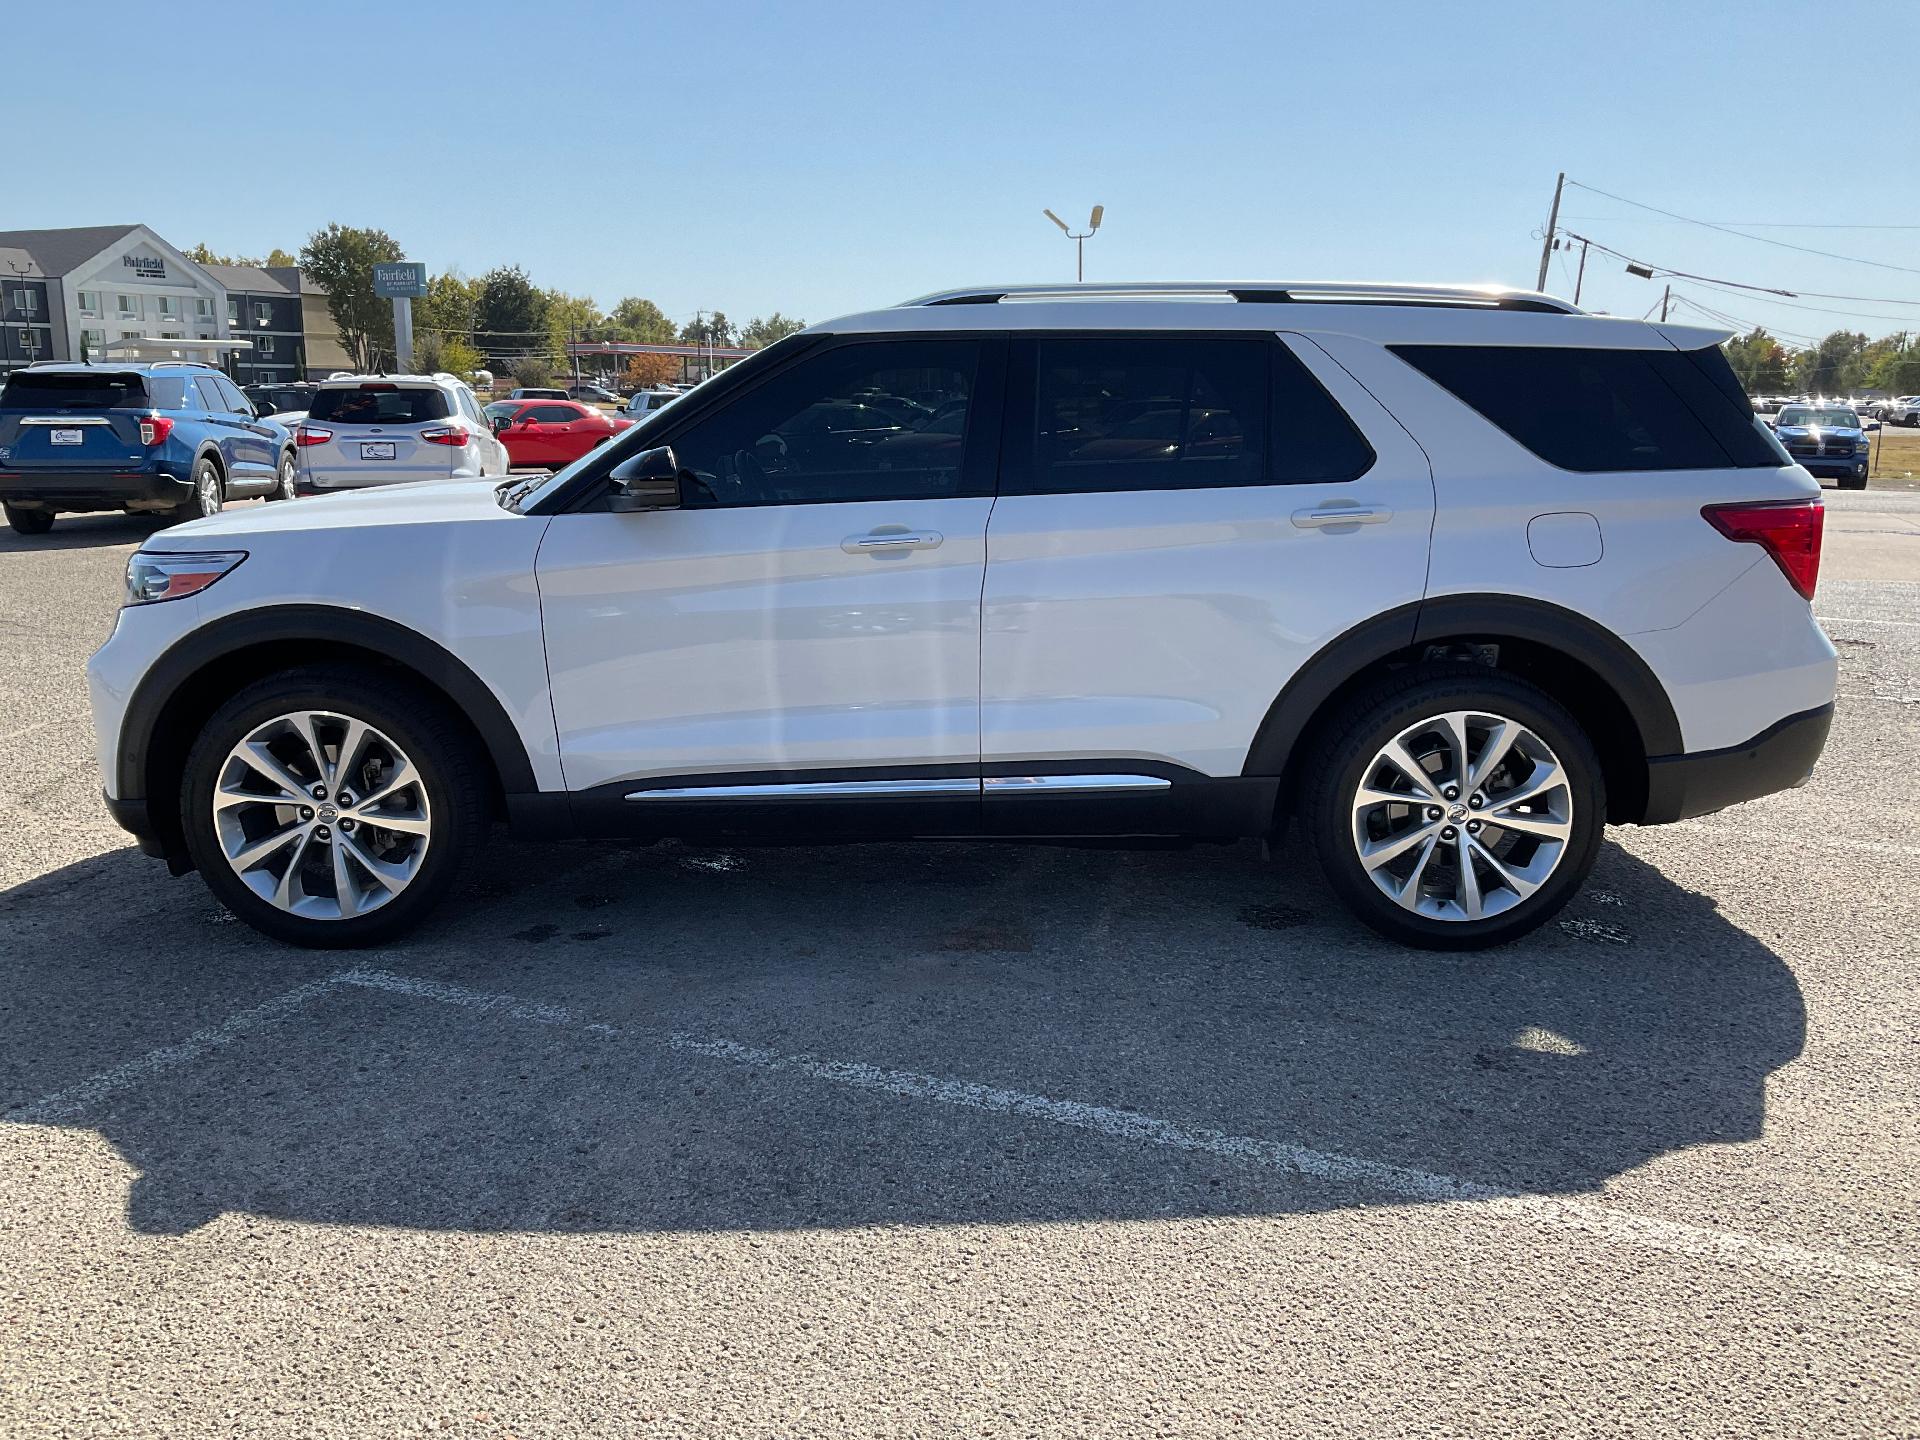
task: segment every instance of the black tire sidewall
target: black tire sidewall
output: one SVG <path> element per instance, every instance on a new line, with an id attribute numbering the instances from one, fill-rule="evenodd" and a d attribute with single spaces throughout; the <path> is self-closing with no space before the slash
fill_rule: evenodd
<path id="1" fill-rule="evenodd" d="M 1441 950 L 1479 949 L 1515 939 L 1550 919 L 1576 893 L 1592 869 L 1604 832 L 1606 798 L 1600 762 L 1590 739 L 1566 709 L 1532 685 L 1511 676 L 1464 666 L 1426 678 L 1405 679 L 1362 696 L 1328 727 L 1317 758 L 1320 782 L 1310 797 L 1305 818 L 1319 864 L 1330 885 L 1364 923 L 1390 939 L 1422 948 Z M 1379 890 L 1361 864 L 1351 837 L 1351 799 L 1378 751 L 1402 729 L 1438 712 L 1480 709 L 1517 721 L 1539 735 L 1569 772 L 1575 820 L 1567 850 L 1545 885 L 1517 906 L 1482 921 L 1442 921 L 1408 912 Z"/>
<path id="2" fill-rule="evenodd" d="M 268 498 L 277 501 L 295 498 L 296 473 L 294 468 L 295 461 L 291 451 L 281 455 L 276 474 L 275 487 Z"/>
<path id="3" fill-rule="evenodd" d="M 17 533 L 24 536 L 35 536 L 47 533 L 52 527 L 55 517 L 54 512 L 48 510 L 28 509 L 6 506 L 4 512 L 9 526 Z"/>
<path id="4" fill-rule="evenodd" d="M 178 801 L 188 850 L 211 891 L 240 918 L 273 938 L 308 947 L 351 947 L 381 941 L 419 922 L 440 900 L 485 829 L 485 800 L 476 757 L 458 741 L 456 721 L 434 698 L 407 686 L 394 687 L 354 672 L 313 669 L 267 678 L 239 692 L 208 719 L 187 758 Z M 434 821 L 428 852 L 417 875 L 400 894 L 367 915 L 329 922 L 288 914 L 256 895 L 228 866 L 213 825 L 209 802 L 230 748 L 254 728 L 280 715 L 302 709 L 324 710 L 358 717 L 390 737 L 421 771 Z"/>

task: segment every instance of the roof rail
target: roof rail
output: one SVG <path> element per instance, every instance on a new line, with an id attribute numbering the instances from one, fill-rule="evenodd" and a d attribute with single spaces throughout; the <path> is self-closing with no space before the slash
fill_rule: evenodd
<path id="1" fill-rule="evenodd" d="M 1544 293 L 1493 286 L 1359 282 L 1202 282 L 1198 283 L 1141 283 L 978 287 L 937 292 L 904 303 L 908 306 L 935 306 L 1047 300 L 1134 299 L 1198 300 L 1264 304 L 1358 304 L 1493 309 L 1574 314 L 1586 313 L 1570 303 Z"/>

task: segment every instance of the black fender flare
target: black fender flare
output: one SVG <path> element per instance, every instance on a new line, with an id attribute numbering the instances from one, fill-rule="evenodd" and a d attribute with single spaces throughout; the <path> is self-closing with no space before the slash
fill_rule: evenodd
<path id="1" fill-rule="evenodd" d="M 1280 776 L 1294 747 L 1329 699 L 1353 676 L 1409 647 L 1457 636 L 1494 636 L 1526 641 L 1562 653 L 1589 669 L 1619 697 L 1638 729 L 1648 759 L 1682 752 L 1681 730 L 1666 690 L 1645 662 L 1625 641 L 1593 620 L 1551 602 L 1499 594 L 1452 594 L 1407 604 L 1363 622 L 1330 641 L 1296 672 L 1274 701 L 1255 736 L 1242 774 Z"/>
<path id="2" fill-rule="evenodd" d="M 121 725 L 116 763 L 117 799 L 145 800 L 154 736 L 170 703 L 194 676 L 224 657 L 259 645 L 306 641 L 353 646 L 391 658 L 441 690 L 474 726 L 491 757 L 506 794 L 526 794 L 538 790 L 525 744 L 499 698 L 470 668 L 435 641 L 384 617 L 327 605 L 287 605 L 231 615 L 193 631 L 170 647 L 151 665 L 130 697 Z"/>

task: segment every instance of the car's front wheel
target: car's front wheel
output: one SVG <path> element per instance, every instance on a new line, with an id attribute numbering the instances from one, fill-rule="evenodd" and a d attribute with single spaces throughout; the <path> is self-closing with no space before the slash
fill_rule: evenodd
<path id="1" fill-rule="evenodd" d="M 187 759 L 180 797 L 183 825 L 191 855 L 210 888 L 238 917 L 274 938 L 309 946 L 354 946 L 386 939 L 419 921 L 441 897 L 485 829 L 487 791 L 479 754 L 448 707 L 424 690 L 358 669 L 324 666 L 286 672 L 248 686 L 223 704 L 207 722 Z"/>
<path id="2" fill-rule="evenodd" d="M 17 507 L 13 505 L 4 505 L 4 512 L 7 523 L 14 532 L 23 536 L 36 536 L 48 533 L 52 527 L 55 517 L 54 512 L 46 509 Z"/>
<path id="3" fill-rule="evenodd" d="M 1320 865 L 1333 887 L 1364 922 L 1388 937 L 1423 949 L 1471 949 L 1503 943 L 1534 929 L 1561 908 L 1584 881 L 1596 858 L 1605 820 L 1604 778 L 1592 743 L 1569 713 L 1541 690 L 1514 677 L 1473 665 L 1423 667 L 1362 692 L 1325 726 L 1309 761 L 1304 815 Z"/>

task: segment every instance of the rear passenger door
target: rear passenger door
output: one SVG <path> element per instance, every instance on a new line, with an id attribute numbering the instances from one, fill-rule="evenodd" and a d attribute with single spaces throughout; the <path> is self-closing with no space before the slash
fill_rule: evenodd
<path id="1" fill-rule="evenodd" d="M 1022 830 L 1017 811 L 1032 795 L 1092 787 L 1085 772 L 1097 772 L 1111 788 L 1240 773 L 1267 709 L 1301 664 L 1343 631 L 1422 596 L 1434 506 L 1431 473 L 1422 450 L 1346 371 L 1306 338 L 1247 333 L 1042 335 L 1014 342 L 999 498 L 990 520 L 982 638 L 982 758 L 987 776 L 988 828 Z"/>
<path id="2" fill-rule="evenodd" d="M 220 448 L 227 461 L 230 493 L 247 494 L 265 493 L 275 481 L 278 460 L 277 441 L 272 429 L 257 420 L 252 404 L 226 377 L 208 372 L 195 377 L 209 421 L 220 438 Z"/>

